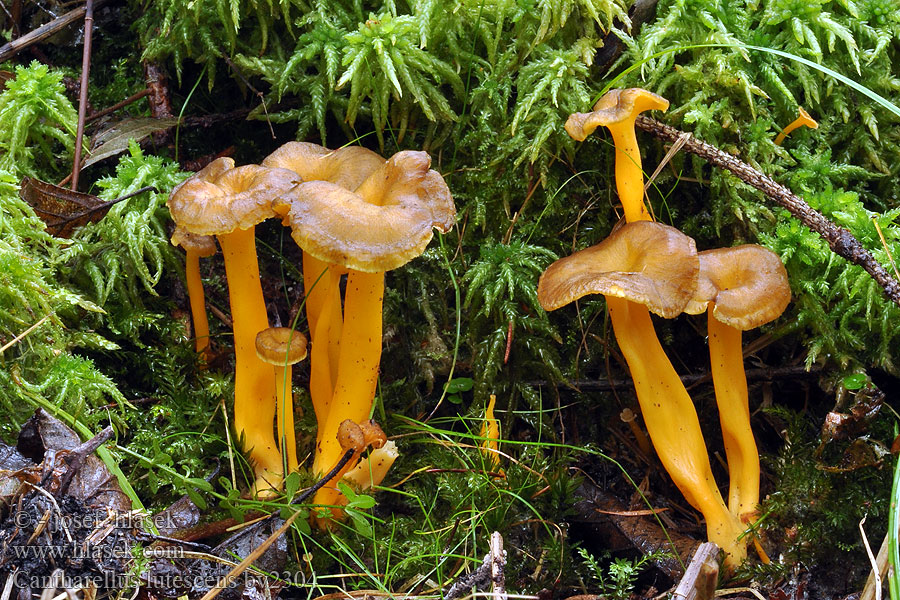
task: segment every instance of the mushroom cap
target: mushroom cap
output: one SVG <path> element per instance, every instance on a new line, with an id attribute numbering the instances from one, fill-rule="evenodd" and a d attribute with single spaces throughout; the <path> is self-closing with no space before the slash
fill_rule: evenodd
<path id="1" fill-rule="evenodd" d="M 817 121 L 800 105 L 798 108 L 798 120 L 800 120 L 801 124 L 809 128 L 813 129 L 817 129 L 819 125 Z"/>
<path id="2" fill-rule="evenodd" d="M 430 169 L 430 158 L 426 152 L 404 151 L 396 154 L 372 173 L 352 192 L 334 183 L 323 181 L 311 181 L 300 184 L 284 195 L 280 201 L 290 203 L 288 218 L 292 227 L 292 236 L 302 249 L 320 260 L 364 272 L 381 272 L 399 267 L 422 253 L 433 236 L 433 227 L 445 233 L 455 224 L 456 211 L 449 189 L 440 174 Z"/>
<path id="3" fill-rule="evenodd" d="M 198 252 L 200 257 L 208 257 L 216 254 L 216 246 L 214 236 L 194 234 L 177 225 L 170 240 L 173 245 L 182 247 L 186 250 L 192 250 Z"/>
<path id="4" fill-rule="evenodd" d="M 264 362 L 275 365 L 294 365 L 307 357 L 307 339 L 302 333 L 287 327 L 271 327 L 261 331 L 257 334 L 256 341 L 257 356 Z"/>
<path id="5" fill-rule="evenodd" d="M 174 189 L 167 203 L 173 218 L 178 226 L 192 233 L 204 235 L 220 235 L 229 233 L 237 229 L 247 229 L 275 215 L 272 205 L 273 200 L 287 191 L 302 180 L 296 173 L 287 169 L 269 168 L 256 165 L 233 167 L 234 161 L 229 158 L 218 158 Z"/>
<path id="6" fill-rule="evenodd" d="M 347 189 L 354 190 L 374 171 L 385 163 L 385 159 L 375 152 L 360 146 L 347 146 L 332 150 L 316 144 L 305 142 L 287 142 L 261 161 L 261 166 L 283 168 L 293 170 L 305 181 L 321 180 L 328 181 Z"/>
<path id="7" fill-rule="evenodd" d="M 708 250 L 699 253 L 700 271 L 696 293 L 684 310 L 690 314 L 699 314 L 706 311 L 710 302 L 714 303 L 713 315 L 717 320 L 741 330 L 756 328 L 780 316 L 790 301 L 791 293 L 785 268 L 777 254 L 759 245 L 749 244 L 734 247 Z"/>
<path id="8" fill-rule="evenodd" d="M 638 114 L 647 110 L 666 110 L 669 106 L 669 101 L 659 95 L 640 88 L 630 88 L 626 89 L 611 89 L 599 99 L 590 113 L 575 113 L 569 116 L 565 125 L 566 130 L 570 136 L 577 141 L 582 141 L 599 126 L 609 126 L 629 120 L 633 120 Z"/>
<path id="9" fill-rule="evenodd" d="M 651 312 L 670 319 L 680 314 L 696 290 L 699 265 L 694 240 L 673 227 L 656 222 L 638 221 L 621 226 L 600 243 L 558 260 L 549 266 L 540 277 L 537 294 L 541 306 L 548 311 L 557 309 L 588 294 L 601 294 L 622 298 L 645 305 Z"/>

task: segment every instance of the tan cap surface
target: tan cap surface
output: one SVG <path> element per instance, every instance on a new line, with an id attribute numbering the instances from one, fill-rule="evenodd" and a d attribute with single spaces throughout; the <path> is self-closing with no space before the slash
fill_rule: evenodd
<path id="1" fill-rule="evenodd" d="M 756 328 L 780 316 L 790 302 L 791 294 L 786 271 L 778 255 L 759 245 L 749 244 L 735 247 L 707 250 L 699 253 L 700 271 L 697 292 L 684 311 L 693 314 L 705 312 L 709 303 L 714 302 L 713 316 L 721 322 L 741 330 Z"/>
<path id="2" fill-rule="evenodd" d="M 646 110 L 666 110 L 670 104 L 667 99 L 641 88 L 630 88 L 628 89 L 612 89 L 602 96 L 595 105 L 591 113 L 575 113 L 569 116 L 565 125 L 566 130 L 572 138 L 581 142 L 599 126 L 608 126 L 629 119 Z"/>
<path id="3" fill-rule="evenodd" d="M 330 182 L 353 191 L 374 171 L 385 163 L 385 159 L 375 152 L 360 146 L 347 146 L 332 150 L 316 144 L 304 142 L 288 142 L 276 150 L 262 161 L 261 166 L 284 168 L 293 170 L 305 181 L 321 180 Z"/>
<path id="4" fill-rule="evenodd" d="M 307 339 L 302 333 L 287 327 L 271 327 L 258 332 L 256 339 L 256 348 L 259 359 L 269 364 L 278 365 L 294 365 L 307 357 Z"/>
<path id="5" fill-rule="evenodd" d="M 216 254 L 216 246 L 214 236 L 194 234 L 177 225 L 170 240 L 173 245 L 180 246 L 186 250 L 192 250 L 197 251 L 200 257 L 207 257 Z"/>
<path id="6" fill-rule="evenodd" d="M 257 165 L 249 165 L 233 168 L 233 160 L 221 157 L 187 180 L 173 191 L 167 203 L 173 218 L 178 226 L 192 233 L 204 235 L 220 235 L 229 233 L 237 229 L 247 229 L 275 215 L 272 205 L 273 200 L 300 182 L 298 174 L 286 169 L 268 168 Z"/>
<path id="7" fill-rule="evenodd" d="M 697 284 L 699 265 L 694 240 L 672 227 L 651 221 L 639 221 L 624 225 L 600 243 L 558 260 L 543 273 L 538 284 L 538 300 L 545 310 L 554 310 L 589 294 L 601 294 L 624 298 L 644 305 L 652 312 L 668 319 L 679 315 L 693 295 Z"/>
<path id="8" fill-rule="evenodd" d="M 448 188 L 439 173 L 430 169 L 430 158 L 425 152 L 405 151 L 396 154 L 374 172 L 353 193 L 333 183 L 322 181 L 310 181 L 297 186 L 282 198 L 291 205 L 288 215 L 292 228 L 292 236 L 302 249 L 323 261 L 366 272 L 386 271 L 399 267 L 422 253 L 433 236 L 433 227 L 445 233 L 455 222 L 455 207 Z"/>

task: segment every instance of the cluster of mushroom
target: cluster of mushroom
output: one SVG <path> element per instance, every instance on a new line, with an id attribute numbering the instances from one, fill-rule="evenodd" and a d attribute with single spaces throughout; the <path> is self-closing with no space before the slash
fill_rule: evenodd
<path id="1" fill-rule="evenodd" d="M 741 331 L 759 326 L 780 316 L 791 298 L 785 270 L 778 256 L 761 246 L 751 245 L 697 252 L 694 241 L 673 227 L 653 222 L 643 202 L 644 188 L 641 161 L 634 129 L 635 116 L 646 110 L 666 110 L 667 100 L 641 89 L 612 90 L 598 101 L 592 113 L 571 115 L 565 129 L 579 142 L 601 125 L 609 128 L 616 146 L 616 185 L 627 223 L 614 230 L 603 242 L 556 261 L 541 276 L 537 296 L 545 310 L 554 310 L 588 294 L 604 294 L 616 338 L 629 368 L 648 432 L 663 465 L 690 504 L 706 517 L 708 538 L 726 551 L 726 565 L 736 565 L 746 556 L 746 540 L 740 540 L 748 522 L 754 520 L 759 497 L 759 456 L 750 426 L 747 386 L 743 366 Z M 730 475 L 729 503 L 724 502 L 713 476 L 696 410 L 685 388 L 657 338 L 649 312 L 671 319 L 683 312 L 698 314 L 707 310 L 712 371 Z"/>
<path id="2" fill-rule="evenodd" d="M 197 351 L 204 351 L 207 334 L 197 258 L 214 252 L 211 238 L 201 237 L 202 247 L 193 236 L 217 236 L 224 255 L 234 331 L 235 371 L 234 429 L 243 437 L 256 468 L 256 491 L 280 488 L 283 474 L 298 467 L 293 425 L 290 365 L 306 357 L 306 337 L 288 328 L 270 329 L 261 285 L 255 249 L 254 226 L 268 218 L 280 218 L 303 251 L 303 279 L 310 338 L 310 392 L 319 427 L 312 471 L 320 475 L 329 472 L 343 455 L 338 435 L 344 421 L 362 425 L 369 420 L 378 375 L 382 340 L 382 307 L 385 271 L 398 268 L 423 252 L 436 229 L 445 233 L 454 225 L 456 213 L 452 198 L 442 176 L 430 168 L 430 158 L 425 152 L 405 151 L 386 159 L 363 147 L 346 147 L 334 151 L 314 144 L 291 142 L 278 149 L 260 164 L 235 167 L 232 159 L 219 158 L 172 191 L 168 204 L 177 228 L 172 242 L 184 246 L 188 254 L 187 275 L 197 335 Z M 397 453 L 391 442 L 377 444 L 379 450 L 350 478 L 362 484 L 378 483 Z M 340 504 L 336 484 L 321 489 L 315 502 L 326 505 Z M 341 297 L 341 277 L 346 275 L 346 293 Z M 272 434 L 277 412 L 278 441 Z"/>

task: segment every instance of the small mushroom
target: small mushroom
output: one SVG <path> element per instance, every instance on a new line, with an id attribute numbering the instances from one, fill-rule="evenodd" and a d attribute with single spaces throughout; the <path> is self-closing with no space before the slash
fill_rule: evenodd
<path id="1" fill-rule="evenodd" d="M 730 478 L 728 506 L 730 511 L 745 522 L 752 520 L 759 502 L 759 455 L 750 424 L 747 385 L 742 352 L 742 331 L 758 327 L 778 317 L 788 305 L 791 296 L 786 271 L 780 259 L 774 252 L 757 245 L 743 245 L 735 247 L 709 250 L 699 253 L 700 271 L 697 293 L 684 311 L 693 314 L 708 313 L 708 332 L 712 373 Z"/>
<path id="2" fill-rule="evenodd" d="M 599 126 L 605 126 L 609 129 L 616 147 L 615 172 L 617 189 L 627 222 L 652 219 L 643 202 L 644 190 L 640 153 L 635 132 L 635 119 L 642 112 L 649 110 L 667 110 L 669 103 L 665 98 L 641 88 L 612 89 L 599 99 L 591 113 L 576 113 L 569 116 L 564 128 L 574 140 L 582 141 Z"/>
<path id="3" fill-rule="evenodd" d="M 205 363 L 208 358 L 206 351 L 209 345 L 209 327 L 205 304 L 205 297 L 199 265 L 199 259 L 214 255 L 216 251 L 215 241 L 212 236 L 205 236 L 193 234 L 177 226 L 171 239 L 171 244 L 183 247 L 186 252 L 186 282 L 191 309 L 196 351 L 202 358 Z"/>
<path id="4" fill-rule="evenodd" d="M 280 487 L 282 475 L 281 457 L 272 434 L 272 424 L 275 414 L 275 384 L 271 369 L 257 357 L 255 343 L 256 335 L 269 326 L 261 285 L 255 245 L 255 225 L 275 215 L 272 206 L 273 199 L 299 183 L 300 179 L 293 171 L 250 165 L 235 167 L 231 158 L 219 158 L 174 189 L 167 203 L 173 219 L 180 228 L 195 234 L 216 236 L 223 251 L 234 332 L 235 372 L 234 426 L 239 436 L 243 435 L 256 469 L 257 479 L 254 487 L 259 491 Z"/>
<path id="5" fill-rule="evenodd" d="M 814 129 L 818 129 L 818 124 L 807 112 L 803 107 L 798 107 L 798 117 L 783 129 L 776 137 L 773 144 L 780 146 L 786 137 L 794 130 L 802 126 L 805 126 Z"/>
<path id="6" fill-rule="evenodd" d="M 307 357 L 307 341 L 304 335 L 287 327 L 271 327 L 260 332 L 256 338 L 256 348 L 259 359 L 266 363 L 274 366 L 276 387 L 276 417 L 279 446 L 283 456 L 287 461 L 287 467 L 289 471 L 297 470 L 298 465 L 294 427 L 292 386 L 292 366 Z"/>

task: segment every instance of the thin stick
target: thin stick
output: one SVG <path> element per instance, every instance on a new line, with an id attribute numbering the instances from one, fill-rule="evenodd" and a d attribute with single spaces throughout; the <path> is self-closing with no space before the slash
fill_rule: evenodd
<path id="1" fill-rule="evenodd" d="M 72 23 L 80 19 L 85 15 L 86 7 L 81 7 L 64 14 L 50 22 L 37 28 L 18 38 L 0 47 L 0 62 L 3 62 L 11 58 L 21 51 L 30 46 L 40 42 L 67 27 Z M 95 5 L 98 7 L 109 2 L 109 0 L 95 0 Z"/>
<path id="2" fill-rule="evenodd" d="M 882 587 L 881 580 L 882 578 L 878 562 L 872 551 L 863 526 L 866 520 L 866 516 L 864 516 L 858 524 L 859 529 L 866 553 L 870 561 L 874 575 L 874 596 L 875 600 L 881 600 L 882 596 Z"/>
<path id="3" fill-rule="evenodd" d="M 20 334 L 18 335 L 9 342 L 0 348 L 0 356 L 8 349 L 23 339 L 34 330 L 47 320 L 51 316 L 48 314 L 35 323 Z"/>
<path id="4" fill-rule="evenodd" d="M 145 87 L 144 89 L 121 101 L 107 108 L 94 113 L 91 115 L 86 117 L 86 122 L 90 122 L 112 113 L 150 94 L 151 90 Z"/>
<path id="5" fill-rule="evenodd" d="M 715 166 L 726 169 L 749 185 L 761 191 L 769 198 L 788 210 L 796 218 L 825 240 L 833 252 L 849 261 L 862 267 L 882 288 L 889 299 L 900 306 L 900 284 L 847 229 L 837 226 L 811 207 L 801 198 L 779 183 L 733 156 L 709 144 L 696 139 L 689 134 L 683 149 L 703 158 Z M 636 126 L 663 140 L 674 143 L 687 133 L 642 115 L 636 118 Z"/>
<path id="6" fill-rule="evenodd" d="M 90 69 L 92 42 L 93 16 L 93 0 L 86 0 L 84 23 L 84 41 L 81 78 L 79 94 L 79 106 L 74 155 L 71 185 L 71 190 L 77 190 L 78 182 L 81 166 L 82 143 L 84 132 L 88 95 L 88 84 Z"/>
<path id="7" fill-rule="evenodd" d="M 283 535 L 301 513 L 298 509 L 288 519 L 259 546 L 255 549 L 203 596 L 200 600 L 213 600 L 241 574 L 248 568 L 282 535 Z M 356 452 L 352 448 L 347 450 L 335 467 L 318 482 L 299 496 L 292 504 L 296 504 L 305 500 L 338 475 L 340 471 L 351 459 Z"/>

